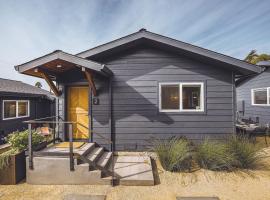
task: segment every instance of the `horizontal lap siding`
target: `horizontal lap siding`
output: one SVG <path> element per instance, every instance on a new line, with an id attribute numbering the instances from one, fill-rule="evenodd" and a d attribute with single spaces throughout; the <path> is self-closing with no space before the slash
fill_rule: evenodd
<path id="1" fill-rule="evenodd" d="M 112 58 L 105 62 L 107 67 L 114 72 L 113 85 L 113 111 L 115 130 L 116 148 L 120 150 L 127 149 L 141 149 L 149 145 L 149 139 L 154 138 L 167 139 L 173 136 L 186 136 L 192 139 L 200 139 L 203 137 L 222 138 L 233 132 L 233 108 L 232 75 L 230 71 L 221 70 L 220 67 L 210 66 L 179 56 L 152 49 L 142 49 L 131 52 L 119 57 Z M 206 95 L 206 103 L 205 107 L 206 111 L 202 113 L 160 113 L 158 109 L 158 82 L 170 82 L 172 81 L 181 82 L 200 81 L 205 83 Z M 94 130 L 108 138 L 110 137 L 108 123 L 107 105 L 108 95 L 105 93 L 99 96 L 101 104 L 93 107 L 93 120 Z"/>
<path id="2" fill-rule="evenodd" d="M 270 87 L 270 69 L 267 70 L 261 74 L 245 82 L 238 87 L 237 88 L 237 101 L 240 101 L 244 100 L 245 102 L 245 112 L 243 117 L 246 118 L 250 118 L 250 117 L 254 119 L 257 117 L 259 117 L 260 124 L 262 125 L 269 124 L 270 122 L 270 106 L 255 106 L 251 105 L 251 89 L 267 87 Z"/>
<path id="3" fill-rule="evenodd" d="M 0 99 L 0 135 L 4 135 L 5 136 L 15 131 L 20 131 L 24 130 L 28 128 L 28 124 L 23 122 L 25 121 L 37 119 L 51 116 L 54 114 L 54 110 L 52 110 L 52 106 L 53 106 L 52 102 L 46 99 L 42 99 L 37 97 L 35 98 L 22 97 L 18 95 L 19 96 L 7 96 L 9 97 L 1 96 Z M 28 100 L 30 103 L 30 110 L 29 117 L 26 117 L 14 119 L 3 120 L 3 100 Z"/>

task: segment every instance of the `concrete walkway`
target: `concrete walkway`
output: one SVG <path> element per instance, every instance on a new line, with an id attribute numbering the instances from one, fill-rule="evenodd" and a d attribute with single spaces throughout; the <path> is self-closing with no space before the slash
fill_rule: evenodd
<path id="1" fill-rule="evenodd" d="M 133 155 L 129 156 L 116 156 L 114 159 L 114 171 L 118 178 L 119 176 L 119 184 L 122 185 L 145 186 L 149 186 L 154 185 L 154 180 L 151 162 L 149 156 Z"/>

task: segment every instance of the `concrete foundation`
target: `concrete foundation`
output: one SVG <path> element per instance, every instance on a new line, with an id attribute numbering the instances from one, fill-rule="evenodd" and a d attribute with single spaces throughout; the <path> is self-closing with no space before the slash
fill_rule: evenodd
<path id="1" fill-rule="evenodd" d="M 69 158 L 49 157 L 34 157 L 33 160 L 34 165 L 34 169 L 30 170 L 28 166 L 28 157 L 26 164 L 27 169 L 26 179 L 27 183 L 32 184 L 61 185 L 78 184 L 82 185 L 83 184 L 87 185 L 94 184 L 111 185 L 111 179 L 102 179 L 100 170 L 89 171 L 89 165 L 87 164 L 75 165 L 75 170 L 70 172 L 69 165 Z"/>

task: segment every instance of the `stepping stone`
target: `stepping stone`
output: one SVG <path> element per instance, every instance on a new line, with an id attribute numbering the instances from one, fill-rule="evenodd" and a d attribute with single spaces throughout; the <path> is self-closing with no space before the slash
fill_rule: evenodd
<path id="1" fill-rule="evenodd" d="M 106 196 L 104 195 L 89 195 L 73 194 L 69 194 L 65 196 L 64 195 L 64 200 L 105 200 L 106 198 Z"/>
<path id="2" fill-rule="evenodd" d="M 176 200 L 221 200 L 217 197 L 176 197 Z"/>

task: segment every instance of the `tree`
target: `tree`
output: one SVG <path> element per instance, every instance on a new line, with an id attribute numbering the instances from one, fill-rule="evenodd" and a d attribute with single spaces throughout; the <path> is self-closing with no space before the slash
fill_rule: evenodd
<path id="1" fill-rule="evenodd" d="M 42 88 L 42 84 L 38 81 L 35 83 L 35 87 Z"/>
<path id="2" fill-rule="evenodd" d="M 255 50 L 251 50 L 249 54 L 248 54 L 244 60 L 247 62 L 251 63 L 252 64 L 256 64 L 261 61 L 270 61 L 270 54 L 264 54 L 266 53 L 261 54 L 257 54 L 257 51 Z"/>

